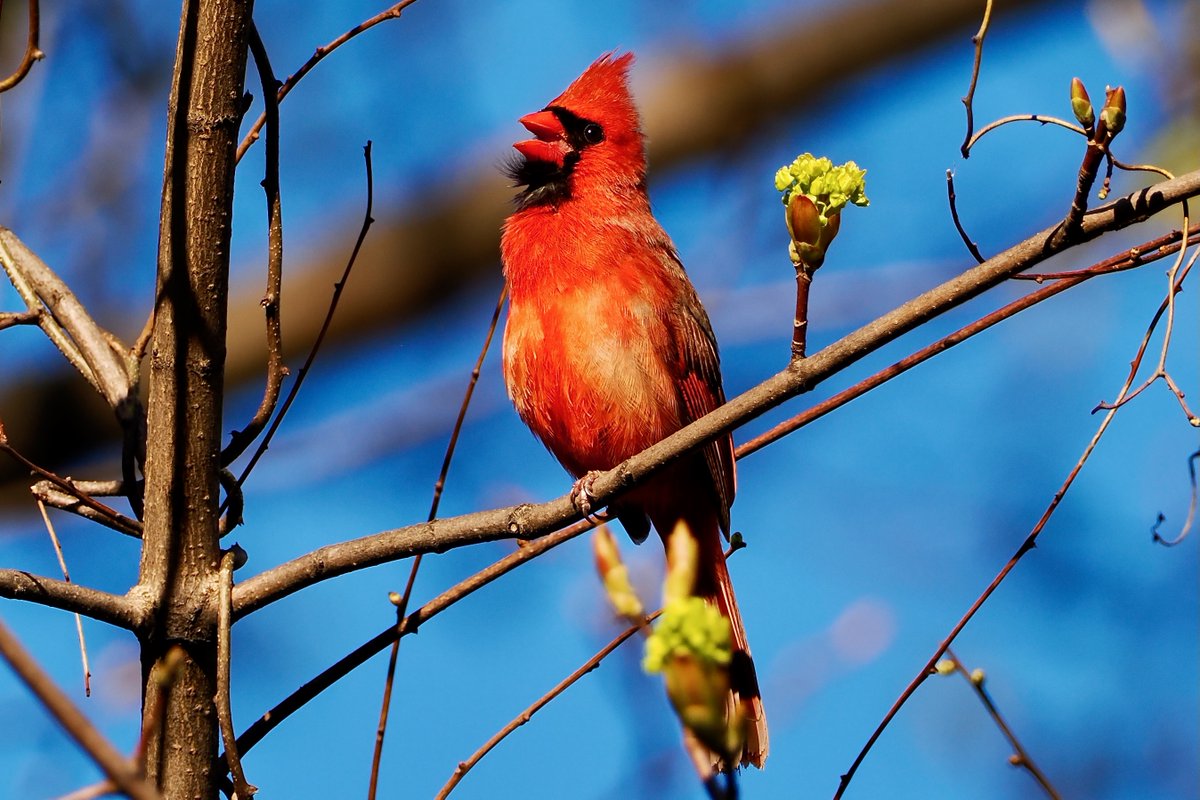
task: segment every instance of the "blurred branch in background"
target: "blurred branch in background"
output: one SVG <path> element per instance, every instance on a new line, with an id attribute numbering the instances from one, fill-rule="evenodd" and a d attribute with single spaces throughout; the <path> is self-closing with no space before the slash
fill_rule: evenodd
<path id="1" fill-rule="evenodd" d="M 667 66 L 641 100 L 652 165 L 659 173 L 718 151 L 744 148 L 751 132 L 835 93 L 840 85 L 899 57 L 935 45 L 978 24 L 979 0 L 879 0 L 827 9 L 821 16 L 796 16 L 719 52 L 708 53 L 697 47 L 656 59 Z M 490 160 L 464 172 L 471 178 L 424 197 L 418 207 L 385 212 L 363 251 L 354 288 L 345 295 L 339 321 L 330 331 L 331 343 L 351 341 L 428 312 L 477 279 L 498 279 L 498 231 L 512 196 Z M 15 445 L 39 463 L 53 464 L 82 455 L 119 434 L 85 386 L 65 373 L 33 375 L 27 383 L 0 388 L 0 406 L 10 418 L 26 420 L 23 430 L 9 430 Z M 282 294 L 287 308 L 284 359 L 296 359 L 316 336 L 341 255 L 343 230 L 332 231 L 329 246 L 316 252 L 306 263 L 290 265 Z M 263 362 L 261 288 L 248 288 L 231 299 L 226 374 L 230 386 L 258 380 Z M 0 464 L 0 502 L 13 500 L 12 481 L 19 476 L 10 465 Z M 302 86 L 289 103 L 304 103 Z M 327 217 L 336 221 L 348 216 L 332 210 Z M 1022 0 L 1009 5 L 1030 6 L 1033 0 Z M 119 331 L 132 340 L 135 331 Z"/>

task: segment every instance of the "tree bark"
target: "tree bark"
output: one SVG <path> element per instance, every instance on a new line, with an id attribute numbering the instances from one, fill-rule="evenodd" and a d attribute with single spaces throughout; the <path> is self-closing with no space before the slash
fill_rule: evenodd
<path id="1" fill-rule="evenodd" d="M 160 708 L 161 718 L 145 721 L 156 733 L 147 743 L 147 773 L 168 798 L 208 798 L 216 795 L 214 765 L 218 743 L 214 703 L 216 666 L 217 582 L 219 559 L 219 462 L 226 333 L 229 254 L 236 144 L 241 112 L 251 0 L 184 0 L 168 116 L 156 297 L 156 323 L 151 343 L 143 547 L 137 596 L 149 606 L 148 623 L 141 633 L 145 715 Z M 186 654 L 168 686 L 151 679 L 153 668 L 175 644 Z"/>

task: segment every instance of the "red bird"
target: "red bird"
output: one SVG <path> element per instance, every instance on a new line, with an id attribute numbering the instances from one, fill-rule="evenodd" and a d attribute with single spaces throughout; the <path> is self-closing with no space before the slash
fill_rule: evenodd
<path id="1" fill-rule="evenodd" d="M 519 187 L 516 211 L 504 224 L 501 248 L 511 305 L 504 337 L 503 367 L 507 390 L 521 418 L 571 474 L 582 479 L 591 471 L 608 470 L 718 407 L 725 401 L 716 342 L 709 320 L 671 241 L 652 214 L 645 186 L 646 162 L 639 116 L 626 81 L 633 54 L 602 56 L 544 109 L 519 120 L 536 137 L 513 145 L 521 156 L 510 170 Z M 635 542 L 645 541 L 651 524 L 665 540 L 680 519 L 689 525 L 700 546 L 696 593 L 712 601 L 732 623 L 731 687 L 749 722 L 741 763 L 761 767 L 768 753 L 767 727 L 745 632 L 723 553 L 722 533 L 728 536 L 735 481 L 732 437 L 726 436 L 682 458 L 610 506 Z"/>

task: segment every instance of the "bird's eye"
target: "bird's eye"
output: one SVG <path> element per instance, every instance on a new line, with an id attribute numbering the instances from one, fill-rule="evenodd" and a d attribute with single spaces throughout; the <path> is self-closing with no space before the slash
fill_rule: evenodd
<path id="1" fill-rule="evenodd" d="M 604 133 L 602 128 L 599 124 L 593 123 L 588 123 L 583 129 L 583 137 L 586 143 L 591 144 L 595 144 L 604 140 Z"/>

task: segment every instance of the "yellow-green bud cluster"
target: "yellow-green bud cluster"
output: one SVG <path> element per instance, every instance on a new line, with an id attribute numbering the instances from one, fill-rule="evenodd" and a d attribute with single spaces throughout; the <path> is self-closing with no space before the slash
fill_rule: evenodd
<path id="1" fill-rule="evenodd" d="M 653 673 L 662 672 L 672 658 L 678 656 L 691 656 L 703 662 L 724 665 L 729 663 L 732 656 L 731 633 L 729 622 L 717 609 L 701 598 L 692 596 L 675 599 L 668 603 L 654 631 L 647 640 L 643 665 L 645 671 Z"/>
<path id="2" fill-rule="evenodd" d="M 835 167 L 827 157 L 816 158 L 810 152 L 799 156 L 789 165 L 780 168 L 775 175 L 775 188 L 783 193 L 782 200 L 785 206 L 789 205 L 793 196 L 799 194 L 807 197 L 816 205 L 821 225 L 828 224 L 830 216 L 839 213 L 848 203 L 863 207 L 870 204 L 865 192 L 865 170 L 860 168 L 852 160 Z"/>

